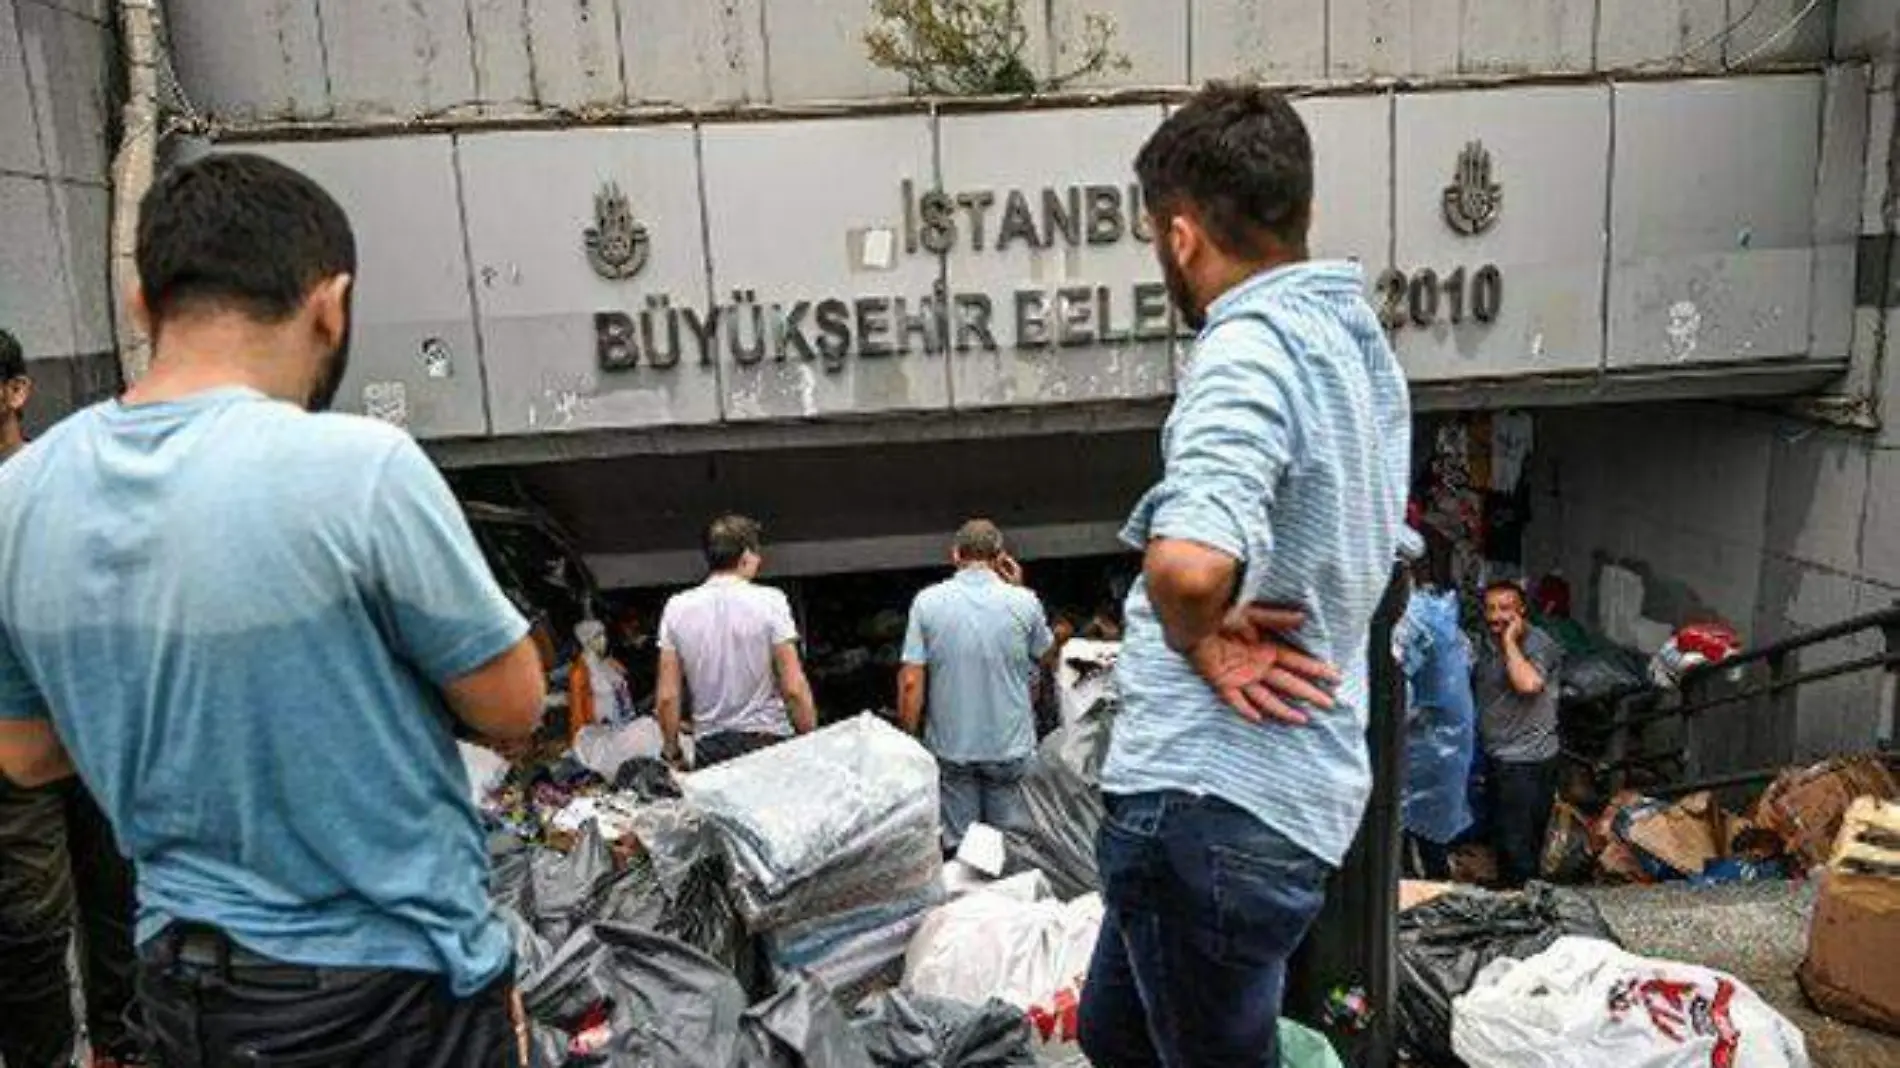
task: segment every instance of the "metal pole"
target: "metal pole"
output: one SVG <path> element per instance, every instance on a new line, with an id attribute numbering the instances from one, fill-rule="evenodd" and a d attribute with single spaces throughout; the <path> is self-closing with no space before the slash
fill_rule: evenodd
<path id="1" fill-rule="evenodd" d="M 1398 896 L 1403 845 L 1402 810 L 1405 768 L 1405 682 L 1394 655 L 1394 629 L 1406 606 L 1411 588 L 1408 573 L 1399 566 L 1374 618 L 1369 652 L 1370 712 L 1368 742 L 1374 786 L 1363 831 L 1372 847 L 1367 857 L 1369 882 L 1374 891 L 1370 898 L 1366 930 L 1369 936 L 1368 995 L 1373 1008 L 1366 1051 L 1366 1066 L 1384 1066 L 1396 1063 L 1397 948 Z"/>

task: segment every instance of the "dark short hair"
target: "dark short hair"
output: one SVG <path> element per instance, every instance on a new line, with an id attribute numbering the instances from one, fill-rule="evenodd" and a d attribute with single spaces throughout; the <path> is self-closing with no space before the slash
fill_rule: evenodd
<path id="1" fill-rule="evenodd" d="M 1263 238 L 1270 234 L 1283 244 L 1304 249 L 1314 187 L 1312 146 L 1306 126 L 1283 94 L 1262 87 L 1212 82 L 1164 121 L 1136 156 L 1135 168 L 1146 205 L 1161 220 L 1191 208 L 1216 244 L 1231 256 L 1259 257 L 1267 251 Z"/>
<path id="2" fill-rule="evenodd" d="M 262 322 L 282 322 L 323 280 L 356 270 L 356 246 L 348 218 L 336 201 L 310 178 L 278 162 L 253 154 L 217 154 L 173 168 L 158 179 L 141 201 L 136 258 L 139 280 L 147 307 L 157 323 L 192 307 L 229 307 Z"/>
<path id="3" fill-rule="evenodd" d="M 953 544 L 953 549 L 960 559 L 972 561 L 991 561 L 1000 557 L 1005 551 L 1005 541 L 1002 532 L 994 522 L 986 519 L 971 519 L 963 524 L 956 533 Z"/>
<path id="4" fill-rule="evenodd" d="M 8 331 L 0 328 L 0 383 L 26 377 L 27 370 L 23 348 L 17 339 Z"/>
<path id="5" fill-rule="evenodd" d="M 1486 585 L 1481 595 L 1487 600 L 1491 594 L 1499 592 L 1508 592 L 1516 598 L 1521 606 L 1529 609 L 1529 597 L 1523 586 L 1516 581 L 1508 580 L 1495 580 Z"/>
<path id="6" fill-rule="evenodd" d="M 735 514 L 728 514 L 717 518 L 708 525 L 704 537 L 703 548 L 708 567 L 716 573 L 736 569 L 747 552 L 761 552 L 763 531 L 759 523 L 751 518 Z"/>

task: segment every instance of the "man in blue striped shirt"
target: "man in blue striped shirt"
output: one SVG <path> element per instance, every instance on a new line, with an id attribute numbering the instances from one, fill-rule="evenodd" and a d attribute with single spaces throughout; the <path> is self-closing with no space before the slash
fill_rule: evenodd
<path id="1" fill-rule="evenodd" d="M 1123 538 L 1145 553 L 1143 579 L 1130 591 L 1119 677 L 1124 699 L 1103 777 L 1107 814 L 1098 850 L 1108 910 L 1082 1005 L 1082 1045 L 1096 1066 L 1278 1065 L 1275 1031 L 1287 963 L 1321 906 L 1326 880 L 1353 840 L 1369 792 L 1367 651 L 1370 623 L 1400 546 L 1410 444 L 1407 388 L 1353 263 L 1308 262 L 1306 236 L 1314 199 L 1311 142 L 1299 117 L 1282 96 L 1263 89 L 1214 85 L 1171 115 L 1135 160 L 1170 296 L 1199 339 L 1163 435 L 1164 479 L 1137 505 Z"/>

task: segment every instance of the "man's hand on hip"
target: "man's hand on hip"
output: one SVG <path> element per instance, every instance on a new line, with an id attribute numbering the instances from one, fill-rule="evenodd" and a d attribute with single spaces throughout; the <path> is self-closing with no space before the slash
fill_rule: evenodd
<path id="1" fill-rule="evenodd" d="M 1309 717 L 1294 705 L 1299 702 L 1322 709 L 1332 708 L 1334 701 L 1327 689 L 1342 678 L 1337 668 L 1300 651 L 1283 637 L 1304 623 L 1304 614 L 1297 610 L 1250 604 L 1230 611 L 1216 631 L 1200 640 L 1186 654 L 1190 663 L 1226 703 L 1251 722 L 1304 725 Z"/>

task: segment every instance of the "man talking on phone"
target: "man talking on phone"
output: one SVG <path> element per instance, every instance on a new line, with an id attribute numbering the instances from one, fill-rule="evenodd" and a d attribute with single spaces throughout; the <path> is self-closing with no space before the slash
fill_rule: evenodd
<path id="1" fill-rule="evenodd" d="M 989 520 L 972 519 L 957 532 L 950 557 L 957 574 L 919 593 L 911 608 L 899 679 L 899 721 L 913 735 L 922 727 L 925 744 L 940 762 L 943 848 L 953 854 L 972 823 L 981 822 L 1003 830 L 1026 825 L 1020 785 L 1037 738 L 1031 700 L 1038 664 L 1053 653 L 1055 641 L 1039 598 L 1023 586 L 1023 570 L 1006 551 L 1002 532 Z"/>

